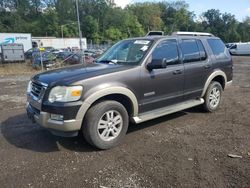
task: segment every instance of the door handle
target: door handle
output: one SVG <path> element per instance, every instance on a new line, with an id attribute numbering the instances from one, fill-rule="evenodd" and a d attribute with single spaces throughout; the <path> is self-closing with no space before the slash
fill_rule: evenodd
<path id="1" fill-rule="evenodd" d="M 182 74 L 182 70 L 177 70 L 173 71 L 174 76 L 175 75 L 180 74 Z"/>
<path id="2" fill-rule="evenodd" d="M 203 67 L 206 69 L 210 69 L 212 67 L 210 66 L 212 65 L 208 64 Z"/>

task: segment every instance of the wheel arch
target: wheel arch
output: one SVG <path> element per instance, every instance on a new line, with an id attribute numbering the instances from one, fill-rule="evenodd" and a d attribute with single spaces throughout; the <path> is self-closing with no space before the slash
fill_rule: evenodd
<path id="1" fill-rule="evenodd" d="M 138 114 L 138 102 L 136 97 L 132 91 L 127 88 L 117 86 L 119 87 L 110 87 L 99 90 L 93 93 L 87 97 L 84 101 L 77 114 L 77 115 L 76 119 L 81 120 L 83 120 L 85 116 L 86 113 L 91 106 L 100 101 L 105 100 L 114 100 L 123 104 L 126 109 L 128 112 L 129 117 L 137 116 Z"/>
<path id="2" fill-rule="evenodd" d="M 224 72 L 220 70 L 217 70 L 213 72 L 208 78 L 204 86 L 203 91 L 201 97 L 204 97 L 206 92 L 209 85 L 212 81 L 216 81 L 220 83 L 223 89 L 224 89 L 227 82 L 227 78 L 225 73 Z"/>

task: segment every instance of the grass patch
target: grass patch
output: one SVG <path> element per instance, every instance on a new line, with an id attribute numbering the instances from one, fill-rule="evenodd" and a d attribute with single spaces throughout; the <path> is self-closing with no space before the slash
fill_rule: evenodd
<path id="1" fill-rule="evenodd" d="M 8 63 L 0 64 L 0 75 L 11 75 L 28 74 L 32 74 L 40 72 L 38 71 L 40 70 L 36 70 L 33 68 L 32 67 L 30 62 L 27 62 L 23 63 Z"/>

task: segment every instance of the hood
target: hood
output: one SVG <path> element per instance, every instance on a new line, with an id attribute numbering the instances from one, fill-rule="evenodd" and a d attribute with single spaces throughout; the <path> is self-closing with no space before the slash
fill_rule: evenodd
<path id="1" fill-rule="evenodd" d="M 121 65 L 101 64 L 97 63 L 93 63 L 88 65 L 84 67 L 83 65 L 78 65 L 67 67 L 62 68 L 44 72 L 33 76 L 32 80 L 35 81 L 41 82 L 49 85 L 50 86 L 57 84 L 55 85 L 69 85 L 75 82 L 89 78 L 97 76 L 111 73 L 129 69 L 130 68 L 135 67 L 133 66 Z"/>

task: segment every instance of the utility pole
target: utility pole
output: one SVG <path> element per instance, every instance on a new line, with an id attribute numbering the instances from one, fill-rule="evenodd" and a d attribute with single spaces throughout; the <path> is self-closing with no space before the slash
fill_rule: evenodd
<path id="1" fill-rule="evenodd" d="M 78 5 L 78 0 L 76 0 L 76 4 L 77 14 L 78 27 L 79 33 L 79 38 L 80 42 L 79 40 L 80 44 L 80 63 L 85 65 L 85 57 L 83 55 L 85 54 L 83 54 L 82 39 L 82 34 L 80 26 L 79 10 Z"/>

